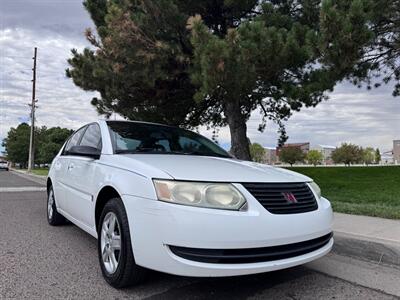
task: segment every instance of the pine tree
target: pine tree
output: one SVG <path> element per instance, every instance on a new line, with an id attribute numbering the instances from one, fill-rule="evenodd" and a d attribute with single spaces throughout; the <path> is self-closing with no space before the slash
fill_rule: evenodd
<path id="1" fill-rule="evenodd" d="M 262 117 L 259 130 L 265 130 L 267 120 L 278 123 L 280 133 L 280 146 L 287 138 L 283 122 L 295 111 L 299 111 L 303 107 L 315 106 L 327 97 L 325 92 L 332 90 L 336 82 L 354 73 L 354 65 L 363 53 L 360 49 L 372 39 L 371 29 L 367 25 L 369 0 L 305 0 L 301 1 L 217 0 L 85 0 L 84 4 L 95 24 L 97 33 L 87 30 L 86 35 L 93 47 L 80 52 L 73 50 L 67 75 L 72 78 L 75 84 L 86 90 L 99 91 L 100 97 L 91 100 L 99 113 L 109 115 L 116 112 L 130 119 L 152 121 L 185 126 L 196 126 L 204 123 L 210 126 L 230 126 L 232 153 L 240 159 L 250 159 L 246 122 L 254 110 L 259 110 Z"/>
<path id="2" fill-rule="evenodd" d="M 375 163 L 378 164 L 379 164 L 381 160 L 381 156 L 379 148 L 376 148 L 375 153 Z"/>

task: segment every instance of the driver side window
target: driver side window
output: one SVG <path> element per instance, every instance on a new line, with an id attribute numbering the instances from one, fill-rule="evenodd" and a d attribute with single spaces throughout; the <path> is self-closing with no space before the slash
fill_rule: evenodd
<path id="1" fill-rule="evenodd" d="M 68 155 L 68 153 L 73 146 L 77 146 L 80 141 L 83 134 L 86 128 L 86 126 L 85 126 L 74 133 L 68 141 L 62 153 L 62 155 Z"/>
<path id="2" fill-rule="evenodd" d="M 98 149 L 100 152 L 102 148 L 102 143 L 100 127 L 96 124 L 92 124 L 90 125 L 89 125 L 84 133 L 84 134 L 79 145 L 82 146 L 89 146 Z"/>

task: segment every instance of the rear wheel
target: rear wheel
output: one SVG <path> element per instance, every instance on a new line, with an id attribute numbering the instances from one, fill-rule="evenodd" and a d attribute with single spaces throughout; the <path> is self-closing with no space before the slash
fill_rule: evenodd
<path id="1" fill-rule="evenodd" d="M 98 252 L 99 260 L 102 272 L 105 279 L 109 284 L 116 288 L 121 288 L 137 284 L 144 279 L 146 270 L 136 264 L 134 258 L 131 245 L 131 240 L 127 216 L 123 205 L 121 199 L 117 198 L 113 198 L 107 202 L 100 217 L 98 232 Z"/>
<path id="2" fill-rule="evenodd" d="M 56 205 L 54 191 L 51 185 L 48 191 L 47 204 L 47 218 L 48 222 L 50 225 L 55 226 L 65 224 L 66 220 L 60 213 L 58 213 Z"/>

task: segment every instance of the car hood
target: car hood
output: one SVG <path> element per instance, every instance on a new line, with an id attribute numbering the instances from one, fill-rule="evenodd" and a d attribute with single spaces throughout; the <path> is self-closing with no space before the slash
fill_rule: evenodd
<path id="1" fill-rule="evenodd" d="M 204 156 L 180 155 L 137 154 L 130 155 L 122 155 L 132 163 L 137 162 L 133 165 L 140 165 L 142 169 L 162 171 L 174 179 L 179 180 L 201 181 L 224 182 L 306 182 L 313 181 L 308 177 L 285 169 L 277 168 L 262 164 L 234 159 Z M 154 175 L 148 174 L 142 174 L 154 178 L 161 175 L 156 171 Z M 143 168 L 143 163 L 149 168 Z"/>

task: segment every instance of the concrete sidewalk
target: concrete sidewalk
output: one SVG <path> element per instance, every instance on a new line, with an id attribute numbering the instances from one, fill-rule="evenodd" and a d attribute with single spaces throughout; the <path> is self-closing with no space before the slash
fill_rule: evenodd
<path id="1" fill-rule="evenodd" d="M 400 266 L 400 220 L 394 220 L 365 216 L 351 215 L 339 213 L 335 213 L 334 227 L 335 239 L 335 245 L 333 251 L 339 254 L 345 255 L 379 263 Z"/>
<path id="2" fill-rule="evenodd" d="M 344 213 L 335 213 L 334 226 L 334 231 L 341 234 L 374 241 L 381 241 L 387 243 L 391 243 L 400 245 L 400 220 L 395 220 L 364 216 L 343 214 Z"/>

